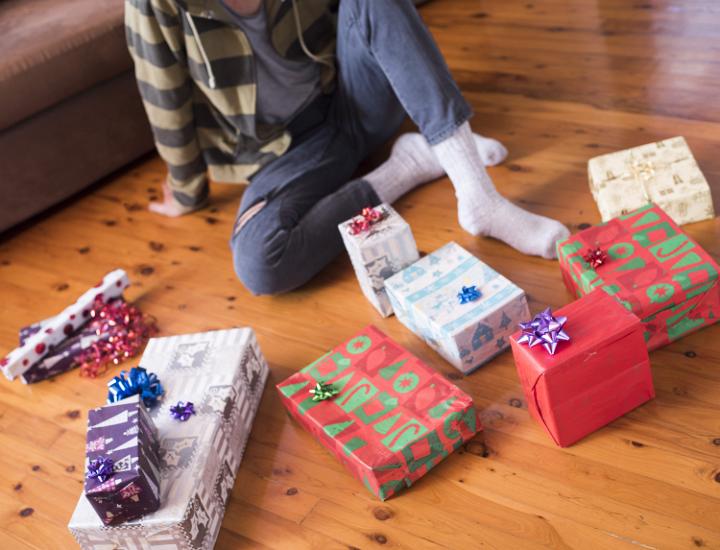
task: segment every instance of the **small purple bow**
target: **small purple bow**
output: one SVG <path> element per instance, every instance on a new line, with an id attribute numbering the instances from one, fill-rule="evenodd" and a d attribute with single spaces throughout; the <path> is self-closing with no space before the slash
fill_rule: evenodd
<path id="1" fill-rule="evenodd" d="M 569 341 L 570 337 L 564 330 L 564 326 L 567 321 L 567 316 L 562 316 L 554 317 L 549 307 L 542 312 L 538 314 L 530 321 L 518 324 L 522 331 L 522 335 L 518 340 L 519 345 L 525 343 L 531 348 L 538 344 L 542 344 L 549 354 L 554 355 L 559 341 Z"/>
<path id="2" fill-rule="evenodd" d="M 113 469 L 114 463 L 111 458 L 104 457 L 100 457 L 91 461 L 88 466 L 87 478 L 92 479 L 96 479 L 101 482 L 104 482 L 115 474 Z"/>
<path id="3" fill-rule="evenodd" d="M 194 404 L 191 402 L 184 403 L 183 401 L 179 401 L 176 405 L 170 407 L 170 412 L 174 419 L 184 422 L 188 420 L 191 416 L 195 414 Z"/>

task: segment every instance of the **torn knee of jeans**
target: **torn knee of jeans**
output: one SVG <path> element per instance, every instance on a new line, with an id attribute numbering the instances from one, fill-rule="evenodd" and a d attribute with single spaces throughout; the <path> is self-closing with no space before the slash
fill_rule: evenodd
<path id="1" fill-rule="evenodd" d="M 242 214 L 237 217 L 233 230 L 233 236 L 237 235 L 244 226 L 256 215 L 262 210 L 267 203 L 267 200 L 261 200 L 246 210 Z"/>

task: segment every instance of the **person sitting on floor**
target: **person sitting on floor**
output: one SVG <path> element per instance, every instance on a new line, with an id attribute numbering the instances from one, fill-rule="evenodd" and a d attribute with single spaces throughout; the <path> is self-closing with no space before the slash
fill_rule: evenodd
<path id="1" fill-rule="evenodd" d="M 163 202 L 150 204 L 150 210 L 169 216 L 184 215 L 205 205 L 209 197 L 208 177 L 223 182 L 250 182 L 243 195 L 231 239 L 236 274 L 253 294 L 271 294 L 289 291 L 306 283 L 343 250 L 337 226 L 367 206 L 393 202 L 417 186 L 447 174 L 455 188 L 459 225 L 470 234 L 495 237 L 526 254 L 554 258 L 556 242 L 570 234 L 559 222 L 527 212 L 499 195 L 484 167 L 502 162 L 508 152 L 499 142 L 472 133 L 468 121 L 472 114 L 434 41 L 410 0 L 126 0 L 126 33 L 138 83 L 159 153 L 169 167 Z M 352 179 L 361 161 L 395 134 L 407 115 L 421 132 L 403 134 L 395 142 L 389 159 L 364 177 Z"/>

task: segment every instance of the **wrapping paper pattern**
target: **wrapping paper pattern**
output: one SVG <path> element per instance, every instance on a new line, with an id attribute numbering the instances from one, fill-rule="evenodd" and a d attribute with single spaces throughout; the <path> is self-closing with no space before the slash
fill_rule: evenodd
<path id="1" fill-rule="evenodd" d="M 720 289 L 718 285 L 718 266 L 708 253 L 682 231 L 674 221 L 656 205 L 647 205 L 629 214 L 579 232 L 557 246 L 558 256 L 565 284 L 574 295 L 582 296 L 599 287 L 612 296 L 641 319 L 644 326 L 644 337 L 649 350 L 656 349 L 699 329 L 717 322 L 720 311 Z M 597 246 L 608 252 L 608 260 L 595 270 L 583 258 L 584 252 Z"/>
<path id="2" fill-rule="evenodd" d="M 385 289 L 385 280 L 414 262 L 420 257 L 409 225 L 388 204 L 381 204 L 377 209 L 384 210 L 387 214 L 385 218 L 371 227 L 370 231 L 354 235 L 350 234 L 349 229 L 352 219 L 342 223 L 338 226 L 362 291 L 371 304 L 385 317 L 394 313 Z"/>
<path id="3" fill-rule="evenodd" d="M 85 495 L 104 524 L 109 525 L 134 519 L 156 510 L 160 504 L 160 479 L 157 432 L 137 395 L 121 401 L 88 411 L 88 423 L 85 472 L 92 460 L 103 457 L 113 459 L 113 475 L 105 481 L 85 477 Z"/>
<path id="4" fill-rule="evenodd" d="M 91 347 L 96 342 L 102 338 L 97 332 L 91 320 L 67 337 L 57 345 L 51 346 L 46 356 L 34 364 L 21 375 L 22 382 L 27 384 L 39 382 L 77 367 L 78 365 L 77 359 L 83 352 Z M 46 327 L 54 318 L 50 318 L 20 329 L 19 334 L 21 347 L 29 337 Z"/>
<path id="5" fill-rule="evenodd" d="M 568 446 L 654 397 L 648 352 L 643 344 L 642 327 L 639 319 L 604 292 L 598 290 L 554 312 L 556 316 L 564 315 L 569 318 L 565 327 L 572 341 L 560 343 L 554 356 L 549 354 L 542 346 L 529 347 L 517 341 L 521 333 L 516 333 L 511 339 L 513 354 L 530 413 L 559 446 Z"/>
<path id="6" fill-rule="evenodd" d="M 58 345 L 88 321 L 93 303 L 98 296 L 107 302 L 122 295 L 123 290 L 130 284 L 126 273 L 120 269 L 109 273 L 94 287 L 86 291 L 79 299 L 56 316 L 46 321 L 42 328 L 27 338 L 24 344 L 9 353 L 0 363 L 4 375 L 11 380 L 27 371 L 32 366 L 45 357 L 54 347 Z"/>
<path id="7" fill-rule="evenodd" d="M 83 496 L 80 500 L 68 526 L 83 549 L 103 550 L 113 548 L 136 550 L 149 548 L 203 550 L 212 548 L 217 537 L 227 503 L 261 397 L 268 373 L 268 366 L 261 353 L 252 330 L 245 328 L 151 339 L 141 361 L 142 366 L 157 374 L 167 391 L 162 403 L 149 412 L 159 433 L 161 506 L 159 510 L 138 520 L 111 527 L 104 527 Z M 169 408 L 179 400 L 193 402 L 197 413 L 186 422 L 178 422 L 171 417 Z"/>
<path id="8" fill-rule="evenodd" d="M 677 137 L 597 157 L 588 162 L 590 188 L 604 221 L 626 214 L 651 202 L 657 204 L 679 225 L 710 219 L 715 216 L 710 188 L 684 138 Z"/>
<path id="9" fill-rule="evenodd" d="M 349 341 L 340 345 L 277 386 L 282 402 L 294 418 L 343 463 L 345 467 L 375 495 L 383 501 L 410 485 L 478 432 L 481 428 L 477 412 L 470 397 L 408 352 L 373 326 L 369 326 Z M 329 400 L 313 401 L 309 391 L 319 382 L 330 384 L 340 392 Z"/>
<path id="10" fill-rule="evenodd" d="M 424 340 L 451 364 L 463 373 L 468 374 L 509 347 L 509 336 L 515 332 L 518 323 L 530 317 L 525 292 L 455 243 L 451 242 L 420 260 L 386 281 L 387 290 L 396 315 L 399 320 Z M 475 285 L 481 293 L 480 299 L 464 304 L 459 303 L 457 295 L 463 286 Z"/>

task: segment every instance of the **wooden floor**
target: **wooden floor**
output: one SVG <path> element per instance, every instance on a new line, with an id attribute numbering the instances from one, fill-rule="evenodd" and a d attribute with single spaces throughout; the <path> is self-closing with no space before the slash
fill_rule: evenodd
<path id="1" fill-rule="evenodd" d="M 539 548 L 720 548 L 720 325 L 694 334 L 651 355 L 657 398 L 570 448 L 558 449 L 529 416 L 509 352 L 465 379 L 393 318 L 382 320 L 361 295 L 347 257 L 341 257 L 303 290 L 280 297 L 252 298 L 234 278 L 227 241 L 242 188 L 216 185 L 211 208 L 184 219 L 163 219 L 145 211 L 149 198 L 158 196 L 165 168 L 152 157 L 72 204 L 0 243 L 0 350 L 13 348 L 19 327 L 59 311 L 101 275 L 117 266 L 127 269 L 135 283 L 127 295 L 159 320 L 163 335 L 242 325 L 254 326 L 273 371 L 223 525 L 217 548 Z M 600 220 L 587 186 L 586 161 L 591 156 L 680 134 L 687 138 L 720 203 L 720 6 L 715 0 L 437 0 L 421 9 L 475 111 L 474 130 L 502 139 L 511 152 L 507 163 L 490 171 L 502 192 L 531 210 L 561 219 L 574 230 Z M 285 415 L 272 386 L 369 322 L 376 324 L 471 394 L 482 411 L 485 432 L 407 491 L 385 503 L 378 502 L 328 454 Z M 56 549 L 74 546 L 65 527 L 81 490 L 86 409 L 104 402 L 106 379 L 86 380 L 74 372 L 35 386 L 0 381 L 0 548 Z M 445 179 L 421 189 L 397 203 L 424 252 L 454 239 L 529 292 L 532 311 L 569 302 L 556 262 L 524 257 L 498 242 L 471 238 L 458 228 L 451 185 Z M 688 226 L 687 231 L 720 259 L 720 224 L 717 220 Z"/>

